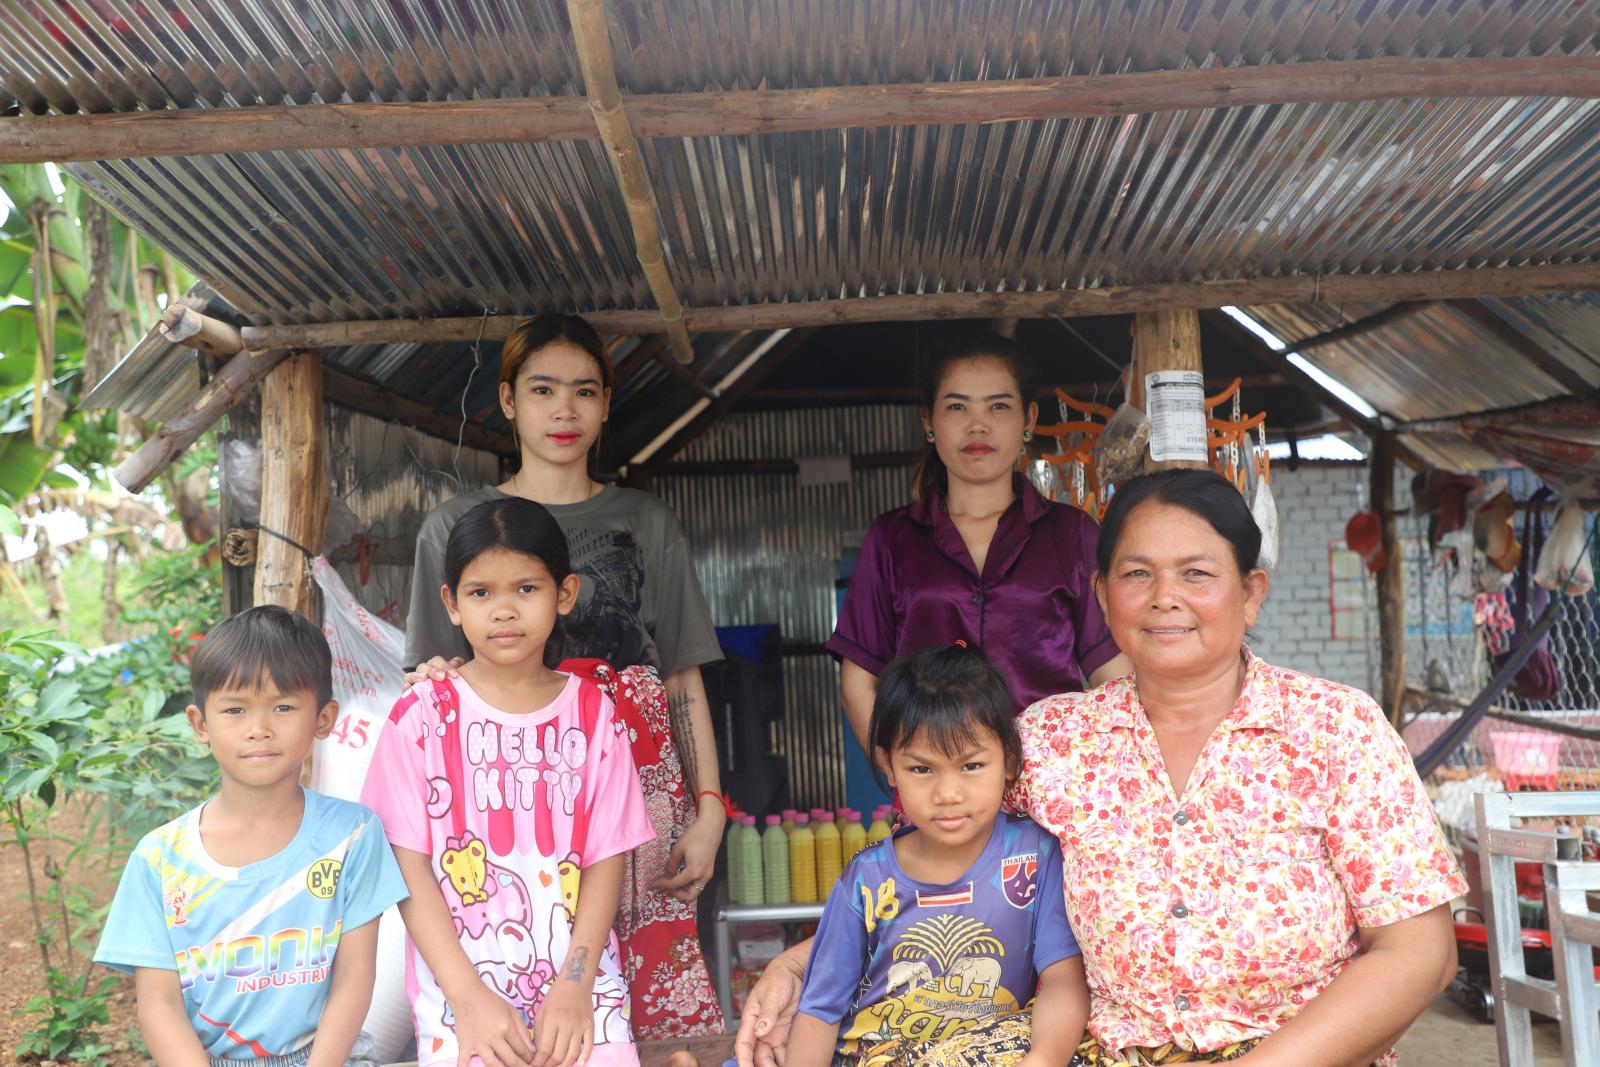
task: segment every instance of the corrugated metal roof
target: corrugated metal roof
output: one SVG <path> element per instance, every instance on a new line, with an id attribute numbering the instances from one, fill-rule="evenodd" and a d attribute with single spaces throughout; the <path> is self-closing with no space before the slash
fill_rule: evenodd
<path id="1" fill-rule="evenodd" d="M 1379 272 L 1573 261 L 1593 256 L 1600 217 L 1600 102 L 1559 99 L 1467 99 L 1213 109 L 1112 118 L 656 140 L 642 144 L 675 284 L 691 306 L 957 290 L 1040 289 L 1305 272 Z M 131 223 L 188 264 L 255 323 L 649 306 L 622 203 L 598 142 L 242 154 L 75 164 L 72 170 Z M 624 91 L 651 92 L 1004 78 L 1392 56 L 1595 55 L 1600 0 L 1390 0 L 1378 3 L 1149 0 L 1119 5 L 1093 0 L 925 0 L 623 3 L 612 8 L 612 39 Z M 358 0 L 192 0 L 181 6 L 84 6 L 67 19 L 13 4 L 0 32 L 0 83 L 25 109 L 62 111 L 484 98 L 577 93 L 578 71 L 562 5 L 551 0 L 363 3 Z M 1475 327 L 1441 310 L 1317 357 L 1391 415 L 1424 418 L 1551 396 L 1553 383 L 1491 346 Z M 379 378 L 454 404 L 471 368 L 470 349 L 387 347 L 335 357 Z M 1570 340 L 1573 366 L 1593 367 L 1594 303 L 1546 298 L 1504 302 L 1517 328 Z M 1279 310 L 1294 337 L 1339 320 L 1340 308 Z M 475 378 L 468 409 L 492 408 Z"/>
<path id="2" fill-rule="evenodd" d="M 1304 357 L 1355 391 L 1381 413 L 1403 421 L 1427 420 L 1519 405 L 1566 395 L 1566 389 L 1526 362 L 1519 354 L 1460 312 L 1444 304 L 1433 304 L 1381 329 L 1311 350 Z M 1384 305 L 1288 305 L 1251 308 L 1250 313 L 1293 348 L 1295 343 L 1371 316 Z"/>

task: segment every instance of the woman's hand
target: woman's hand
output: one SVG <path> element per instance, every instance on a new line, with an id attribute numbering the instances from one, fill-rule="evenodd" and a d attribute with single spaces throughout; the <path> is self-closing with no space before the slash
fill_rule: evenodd
<path id="1" fill-rule="evenodd" d="M 593 1044 L 594 1024 L 592 999 L 583 983 L 559 978 L 551 986 L 536 1012 L 534 1027 L 534 1067 L 567 1067 L 587 1057 Z"/>
<path id="2" fill-rule="evenodd" d="M 461 656 L 446 661 L 443 657 L 435 656 L 406 673 L 403 684 L 408 688 L 424 680 L 443 681 L 453 678 L 460 678 L 459 669 L 466 661 Z"/>
<path id="3" fill-rule="evenodd" d="M 487 987 L 480 984 L 452 1003 L 455 1014 L 454 1028 L 458 1045 L 458 1067 L 467 1067 L 474 1055 L 478 1056 L 486 1067 L 515 1067 L 533 1062 L 533 1048 L 522 1013 Z"/>
<path id="4" fill-rule="evenodd" d="M 693 903 L 712 877 L 726 822 L 726 812 L 719 798 L 708 796 L 702 798 L 696 817 L 673 846 L 666 862 L 665 874 L 653 883 L 653 887 L 669 894 L 686 903 Z"/>
<path id="5" fill-rule="evenodd" d="M 797 1012 L 811 941 L 807 940 L 788 949 L 771 962 L 746 998 L 734 1047 L 739 1067 L 782 1067 L 791 1025 Z"/>

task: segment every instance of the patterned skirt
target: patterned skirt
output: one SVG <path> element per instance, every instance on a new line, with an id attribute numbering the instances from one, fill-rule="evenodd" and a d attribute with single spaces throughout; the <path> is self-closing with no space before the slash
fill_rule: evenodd
<path id="1" fill-rule="evenodd" d="M 620 903 L 614 927 L 621 948 L 620 963 L 630 991 L 632 1031 L 636 1041 L 723 1033 L 725 1023 L 699 943 L 695 907 L 650 886 L 663 875 L 671 847 L 692 821 L 695 813 L 672 738 L 665 687 L 653 669 L 635 665 L 619 672 L 599 660 L 567 660 L 559 668 L 592 680 L 612 699 L 629 736 L 655 838 L 627 854 Z"/>
<path id="2" fill-rule="evenodd" d="M 1014 1067 L 1031 1047 L 1031 1014 L 1025 1011 L 995 1017 L 942 1042 L 917 1042 L 895 1039 L 862 1046 L 854 1056 L 835 1056 L 834 1067 Z M 1212 1052 L 1194 1052 L 1172 1045 L 1107 1052 L 1094 1037 L 1085 1034 L 1068 1067 L 1156 1067 L 1160 1065 L 1220 1063 L 1241 1057 L 1258 1043 L 1257 1039 L 1240 1042 Z"/>

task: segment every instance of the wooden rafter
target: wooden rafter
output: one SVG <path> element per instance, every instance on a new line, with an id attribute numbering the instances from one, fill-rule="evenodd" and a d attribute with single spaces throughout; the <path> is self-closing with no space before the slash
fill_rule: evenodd
<path id="1" fill-rule="evenodd" d="M 1113 116 L 1228 107 L 1432 98 L 1557 97 L 1600 98 L 1600 58 L 1589 56 L 1538 56 L 1507 58 L 1387 58 L 988 81 L 637 95 L 615 103 L 634 136 L 672 138 L 863 128 Z M 602 138 L 603 132 L 584 100 L 573 96 L 458 101 L 332 104 L 17 117 L 0 120 L 0 162 L 55 162 L 307 149 L 342 150 L 464 143 L 524 143 Z M 593 40 L 579 25 L 590 0 L 575 0 L 571 7 L 580 60 Z"/>
<path id="2" fill-rule="evenodd" d="M 567 8 L 590 106 L 601 139 L 611 161 L 629 217 L 639 263 L 656 302 L 676 360 L 684 365 L 693 361 L 693 348 L 684 319 L 684 310 L 667 268 L 657 218 L 657 205 L 627 111 L 623 105 L 615 71 L 603 0 L 569 0 Z"/>
<path id="3" fill-rule="evenodd" d="M 1417 301 L 1399 303 L 1373 315 L 1305 339 L 1290 343 L 1291 348 L 1302 355 L 1309 351 L 1353 340 L 1409 319 L 1434 306 L 1434 302 Z"/>
<path id="4" fill-rule="evenodd" d="M 796 302 L 688 308 L 683 315 L 686 328 L 695 332 L 727 332 L 872 322 L 1014 317 L 1041 318 L 1110 315 L 1187 308 L 1376 300 L 1406 301 L 1600 290 L 1600 262 L 1574 264 L 1355 275 L 1311 274 L 1038 291 L 929 293 Z M 471 316 L 458 318 L 376 320 L 246 327 L 241 331 L 247 347 L 337 347 L 357 344 L 450 342 L 476 339 L 503 340 L 522 316 Z M 666 324 L 655 310 L 603 310 L 581 313 L 599 331 L 612 334 L 663 333 Z"/>

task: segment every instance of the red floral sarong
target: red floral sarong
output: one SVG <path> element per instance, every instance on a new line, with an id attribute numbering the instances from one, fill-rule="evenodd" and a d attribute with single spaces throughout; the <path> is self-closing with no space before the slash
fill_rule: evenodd
<path id="1" fill-rule="evenodd" d="M 621 965 L 630 990 L 632 1031 L 636 1040 L 725 1033 L 725 1024 L 699 943 L 695 907 L 650 886 L 663 875 L 671 847 L 695 817 L 695 805 L 686 793 L 683 773 L 671 734 L 666 690 L 654 669 L 637 665 L 618 672 L 600 659 L 565 660 L 558 669 L 591 679 L 612 699 L 629 736 L 655 838 L 628 854 L 615 930 L 621 946 Z"/>

